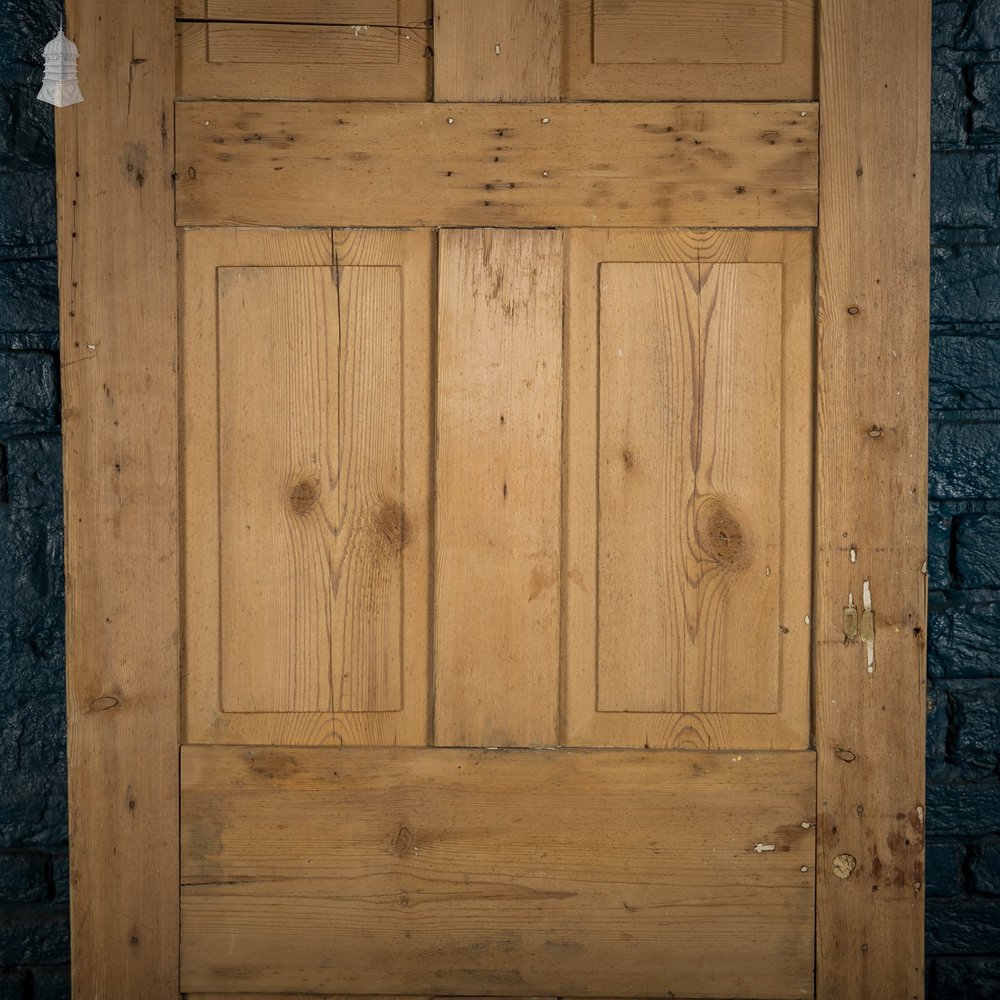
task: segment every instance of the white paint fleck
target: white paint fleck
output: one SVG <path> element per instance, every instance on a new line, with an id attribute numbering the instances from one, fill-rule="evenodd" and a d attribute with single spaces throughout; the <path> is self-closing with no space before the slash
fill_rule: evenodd
<path id="1" fill-rule="evenodd" d="M 875 642 L 874 614 L 872 604 L 870 581 L 866 580 L 863 583 L 862 613 L 859 634 L 866 646 L 867 670 L 869 674 L 873 674 L 875 669 L 875 652 L 874 648 Z"/>
<path id="2" fill-rule="evenodd" d="M 97 347 L 97 345 L 88 343 L 86 346 L 89 350 L 94 351 L 96 351 Z"/>
<path id="3" fill-rule="evenodd" d="M 802 111 L 804 112 L 800 112 L 800 117 L 807 117 L 808 112 Z"/>
<path id="4" fill-rule="evenodd" d="M 923 824 L 924 815 L 924 811 L 922 806 L 917 806 L 916 810 L 918 819 Z"/>
<path id="5" fill-rule="evenodd" d="M 765 567 L 765 576 L 768 577 L 772 574 L 771 573 L 770 567 Z"/>
<path id="6" fill-rule="evenodd" d="M 804 865 L 800 867 L 800 872 L 805 873 L 809 871 L 809 870 L 808 866 Z"/>
<path id="7" fill-rule="evenodd" d="M 850 562 L 854 565 L 857 561 L 857 549 L 852 546 L 849 551 L 850 558 Z"/>
<path id="8" fill-rule="evenodd" d="M 543 177 L 548 177 L 550 176 L 550 172 L 548 171 L 543 171 L 542 174 Z"/>
<path id="9" fill-rule="evenodd" d="M 366 32 L 369 30 L 367 25 L 350 25 L 354 33 L 354 37 L 357 39 L 362 31 Z"/>
<path id="10" fill-rule="evenodd" d="M 921 570 L 921 574 L 927 577 L 928 573 L 927 564 L 926 560 L 922 563 Z"/>
<path id="11" fill-rule="evenodd" d="M 499 56 L 501 53 L 501 46 L 498 42 L 495 46 L 495 55 Z"/>
<path id="12" fill-rule="evenodd" d="M 776 851 L 776 845 L 773 844 L 757 843 L 753 849 L 755 853 L 761 854 Z"/>
<path id="13" fill-rule="evenodd" d="M 809 615 L 808 614 L 804 616 L 804 622 L 807 626 L 811 624 L 811 619 Z"/>
<path id="14" fill-rule="evenodd" d="M 738 762 L 742 760 L 742 755 L 737 755 L 731 759 L 733 763 L 734 762 Z"/>
<path id="15" fill-rule="evenodd" d="M 542 124 L 546 124 L 550 123 L 550 118 L 548 117 L 543 117 L 542 116 L 541 121 Z"/>
<path id="16" fill-rule="evenodd" d="M 803 821 L 800 826 L 804 829 L 809 829 L 814 825 L 807 821 Z"/>
<path id="17" fill-rule="evenodd" d="M 453 124 L 454 124 L 455 120 L 452 116 L 446 119 L 448 125 Z"/>

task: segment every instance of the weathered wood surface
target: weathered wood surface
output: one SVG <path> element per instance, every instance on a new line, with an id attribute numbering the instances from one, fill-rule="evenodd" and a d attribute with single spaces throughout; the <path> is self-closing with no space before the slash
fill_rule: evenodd
<path id="1" fill-rule="evenodd" d="M 576 0 L 563 0 L 563 98 L 574 100 L 812 100 L 816 95 L 816 55 L 815 44 L 816 0 Z"/>
<path id="2" fill-rule="evenodd" d="M 488 3 L 470 3 L 466 0 L 438 0 L 434 5 L 435 56 L 434 61 L 434 99 L 439 102 L 533 102 L 558 101 L 560 97 L 561 41 L 560 0 L 492 0 Z"/>
<path id="3" fill-rule="evenodd" d="M 79 62 L 84 103 L 57 111 L 60 306 L 67 592 L 67 667 L 72 979 L 74 996 L 158 1000 L 177 998 L 178 814 L 178 698 L 179 676 L 175 233 L 172 224 L 173 91 L 172 10 L 164 3 L 135 4 L 117 0 L 69 0 L 66 31 L 87 56 Z"/>
<path id="4" fill-rule="evenodd" d="M 440 233 L 436 468 L 435 691 L 434 740 L 438 746 L 509 746 L 552 745 L 558 743 L 562 342 L 562 234 L 557 232 L 459 230 Z"/>
<path id="5" fill-rule="evenodd" d="M 427 738 L 427 669 L 430 508 L 430 352 L 432 237 L 428 232 L 200 231 L 182 234 L 182 338 L 187 672 L 187 741 L 425 743 Z"/>
<path id="6" fill-rule="evenodd" d="M 197 102 L 177 106 L 177 220 L 179 225 L 502 226 L 813 226 L 816 221 L 818 112 L 813 104 L 711 105 L 562 104 L 225 103 Z"/>
<path id="7" fill-rule="evenodd" d="M 810 622 L 812 389 L 812 236 L 807 233 L 572 230 L 567 245 L 565 561 L 564 575 L 566 683 L 564 743 L 578 744 L 690 747 L 807 747 Z"/>
<path id="8" fill-rule="evenodd" d="M 820 64 L 824 114 L 819 249 L 818 386 L 815 694 L 819 789 L 817 996 L 823 1000 L 922 996 L 926 585 L 927 394 L 929 227 L 930 0 L 897 0 L 876 5 L 856 0 L 829 0 L 821 5 Z"/>
<path id="9" fill-rule="evenodd" d="M 177 97 L 182 100 L 228 99 L 369 100 L 423 101 L 429 98 L 431 79 L 431 31 L 424 27 L 337 24 L 325 25 L 287 23 L 209 22 L 196 21 L 177 24 Z"/>
<path id="10" fill-rule="evenodd" d="M 418 26 L 427 24 L 430 14 L 430 0 L 176 0 L 175 6 L 177 18 L 219 21 L 238 21 L 284 23 L 300 23 L 317 25 Z"/>
<path id="11" fill-rule="evenodd" d="M 237 982 L 243 989 L 473 995 L 503 989 L 527 995 L 706 996 L 786 997 L 811 995 L 813 959 L 814 757 L 813 753 L 673 754 L 615 751 L 344 750 L 186 747 L 182 767 L 182 985 L 185 990 L 218 990 Z"/>

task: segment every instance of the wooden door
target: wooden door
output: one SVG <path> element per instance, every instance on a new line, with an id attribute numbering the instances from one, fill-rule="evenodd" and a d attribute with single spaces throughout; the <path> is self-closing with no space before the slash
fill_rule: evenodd
<path id="1" fill-rule="evenodd" d="M 105 54 L 129 50 L 127 78 L 94 69 L 94 96 L 60 133 L 69 539 L 75 978 L 80 996 L 239 998 L 498 996 L 750 998 L 919 996 L 921 987 L 924 358 L 926 295 L 926 9 L 903 24 L 854 0 L 496 0 L 183 0 L 150 20 L 124 0 L 109 14 L 79 0 L 69 27 Z M 110 189 L 127 193 L 120 230 L 100 211 Z M 92 172 L 118 150 L 118 188 L 98 187 Z M 148 235 L 144 260 L 125 257 L 140 222 Z"/>

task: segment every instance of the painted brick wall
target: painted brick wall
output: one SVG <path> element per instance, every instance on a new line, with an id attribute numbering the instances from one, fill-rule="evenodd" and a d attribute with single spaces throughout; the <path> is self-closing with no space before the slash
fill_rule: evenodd
<path id="1" fill-rule="evenodd" d="M 934 9 L 931 416 L 930 518 L 929 525 L 930 647 L 929 651 L 927 948 L 929 998 L 977 1000 L 1000 997 L 1000 527 L 1000 119 L 1000 0 L 936 0 Z"/>
<path id="2" fill-rule="evenodd" d="M 1000 310 L 1000 0 L 936 0 L 935 11 L 931 509 L 929 526 L 931 607 L 928 754 L 928 993 L 933 1000 L 984 1000 L 1000 996 Z M 34 100 L 40 77 L 40 50 L 58 22 L 58 0 L 0 0 L 0 1000 L 58 1000 L 69 996 L 64 742 L 62 533 L 60 499 L 52 111 Z"/>
<path id="3" fill-rule="evenodd" d="M 59 23 L 59 5 L 53 0 L 0 0 L 0 1000 L 58 1000 L 69 997 L 65 761 L 64 657 L 61 496 L 57 346 L 57 309 L 52 110 L 34 100 L 41 73 L 40 49 Z"/>

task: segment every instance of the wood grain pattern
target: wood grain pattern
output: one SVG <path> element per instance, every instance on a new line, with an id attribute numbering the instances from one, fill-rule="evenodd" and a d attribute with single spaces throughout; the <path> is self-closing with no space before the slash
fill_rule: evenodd
<path id="1" fill-rule="evenodd" d="M 438 0 L 434 6 L 434 96 L 436 101 L 471 102 L 529 102 L 558 101 L 560 97 L 560 0 L 492 0 L 487 4 L 470 4 L 465 0 Z"/>
<path id="2" fill-rule="evenodd" d="M 432 274 L 430 233 L 267 231 L 186 232 L 182 238 L 184 304 L 182 338 L 187 687 L 186 740 L 211 742 L 424 743 L 427 737 L 427 669 L 430 502 L 430 293 Z"/>
<path id="3" fill-rule="evenodd" d="M 775 471 L 781 469 L 781 371 L 772 362 L 782 354 L 781 264 L 635 264 L 604 263 L 600 269 L 599 330 L 598 700 L 598 711 L 775 713 L 778 709 L 779 635 L 780 490 L 775 490 Z"/>
<path id="4" fill-rule="evenodd" d="M 401 627 L 403 527 L 401 460 L 401 288 L 396 268 L 225 267 L 218 270 L 221 596 L 221 686 L 223 711 L 398 711 L 401 707 Z"/>
<path id="5" fill-rule="evenodd" d="M 572 230 L 568 239 L 564 524 L 565 744 L 707 747 L 805 747 L 809 738 L 808 689 L 812 374 L 811 237 L 805 233 L 766 233 Z"/>
<path id="6" fill-rule="evenodd" d="M 182 771 L 182 985 L 185 990 L 220 990 L 232 982 L 252 990 L 476 994 L 504 989 L 523 994 L 648 996 L 655 995 L 786 997 L 812 995 L 814 756 L 811 752 L 767 754 L 665 754 L 633 752 L 185 748 Z M 692 835 L 690 817 L 699 816 L 698 834 Z"/>
<path id="7" fill-rule="evenodd" d="M 573 100 L 812 100 L 816 95 L 815 0 L 669 0 L 563 0 L 563 98 Z"/>
<path id="8" fill-rule="evenodd" d="M 927 396 L 929 233 L 930 2 L 868 4 L 855 0 L 831 0 L 822 5 L 820 60 L 824 115 L 819 267 L 816 589 L 816 744 L 819 757 L 819 842 L 817 996 L 822 999 L 923 996 L 923 893 L 926 583 Z M 845 610 L 853 603 L 860 627 L 855 631 Z M 853 871 L 836 859 L 853 858 Z"/>
<path id="9" fill-rule="evenodd" d="M 57 113 L 61 381 L 65 516 L 69 817 L 73 994 L 79 997 L 176 999 L 177 995 L 178 815 L 178 523 L 177 500 L 176 261 L 172 216 L 173 82 L 170 5 L 156 2 L 138 5 L 120 0 L 69 0 L 65 30 L 87 55 L 79 67 L 85 102 Z"/>
<path id="10" fill-rule="evenodd" d="M 749 65 L 782 63 L 784 0 L 674 0 L 669 4 L 651 0 L 593 0 L 593 63 L 598 64 L 732 64 Z"/>
<path id="11" fill-rule="evenodd" d="M 180 225 L 549 226 L 717 226 L 814 226 L 816 219 L 818 113 L 811 104 L 667 105 L 601 104 L 467 104 L 413 105 L 382 103 L 198 103 L 177 105 L 177 218 Z"/>
<path id="12" fill-rule="evenodd" d="M 430 0 L 176 0 L 176 17 L 229 21 L 300 23 L 320 25 L 416 26 L 426 24 L 430 16 Z"/>
<path id="13" fill-rule="evenodd" d="M 497 231 L 465 230 L 440 233 L 438 332 L 434 744 L 441 746 L 554 745 L 557 741 L 559 646 L 559 518 L 562 374 L 562 235 L 551 231 Z"/>
<path id="14" fill-rule="evenodd" d="M 425 101 L 429 96 L 431 80 L 430 30 L 422 27 L 379 26 L 374 24 L 348 25 L 269 24 L 189 21 L 176 25 L 177 94 L 179 100 L 237 99 Z"/>

